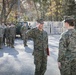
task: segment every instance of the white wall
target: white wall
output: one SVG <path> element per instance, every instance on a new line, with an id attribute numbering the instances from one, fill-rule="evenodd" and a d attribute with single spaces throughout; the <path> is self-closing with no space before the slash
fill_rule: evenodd
<path id="1" fill-rule="evenodd" d="M 44 23 L 44 27 L 43 27 L 45 31 L 49 34 L 60 34 L 66 30 L 64 26 L 64 22 L 56 21 L 45 21 Z M 31 22 L 33 21 L 27 23 L 31 23 L 31 28 L 37 27 L 36 26 L 36 22 Z"/>

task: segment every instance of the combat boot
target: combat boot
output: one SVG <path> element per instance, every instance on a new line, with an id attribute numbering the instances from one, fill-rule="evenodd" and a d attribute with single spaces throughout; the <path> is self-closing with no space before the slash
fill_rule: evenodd
<path id="1" fill-rule="evenodd" d="M 11 45 L 7 44 L 7 48 L 8 47 Z"/>
<path id="2" fill-rule="evenodd" d="M 36 71 L 35 74 L 36 75 L 40 75 L 40 71 Z"/>
<path id="3" fill-rule="evenodd" d="M 29 45 L 25 44 L 24 47 Z"/>
<path id="4" fill-rule="evenodd" d="M 2 49 L 1 46 L 0 49 Z"/>
<path id="5" fill-rule="evenodd" d="M 12 48 L 14 48 L 13 44 L 11 47 Z"/>
<path id="6" fill-rule="evenodd" d="M 0 49 L 2 49 L 2 47 L 0 45 Z"/>

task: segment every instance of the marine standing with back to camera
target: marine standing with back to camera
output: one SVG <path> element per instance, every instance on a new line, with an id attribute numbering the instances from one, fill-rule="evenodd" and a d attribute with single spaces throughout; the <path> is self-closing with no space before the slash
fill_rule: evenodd
<path id="1" fill-rule="evenodd" d="M 24 37 L 26 37 L 25 32 L 28 30 L 28 26 L 27 28 L 26 23 L 24 23 L 23 26 L 22 25 L 20 32 L 21 30 L 22 40 L 23 38 L 24 47 L 27 46 L 27 38 Z"/>
<path id="2" fill-rule="evenodd" d="M 74 29 L 74 25 L 75 25 L 74 19 L 73 19 L 69 18 L 71 19 L 66 19 L 65 22 L 65 26 L 67 29 L 67 31 L 63 33 L 60 39 L 59 44 L 59 52 L 58 63 L 61 74 L 62 75 L 76 75 L 76 29 Z"/>
<path id="3" fill-rule="evenodd" d="M 1 50 L 3 45 L 3 41 L 4 29 L 3 27 L 0 22 L 0 48 Z"/>
<path id="4" fill-rule="evenodd" d="M 47 57 L 49 54 L 49 52 L 47 52 L 48 48 L 48 36 L 47 32 L 43 30 L 43 27 L 44 23 L 42 19 L 38 19 L 40 20 L 37 20 L 37 27 L 29 30 L 29 31 L 26 32 L 26 35 L 29 37 L 33 38 L 34 44 L 34 49 L 33 53 L 34 57 L 35 71 L 35 74 L 33 75 L 44 75 L 46 71 L 47 67 Z"/>

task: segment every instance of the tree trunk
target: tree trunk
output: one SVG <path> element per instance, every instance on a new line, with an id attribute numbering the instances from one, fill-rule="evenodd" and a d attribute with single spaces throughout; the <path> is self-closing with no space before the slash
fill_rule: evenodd
<path id="1" fill-rule="evenodd" d="M 34 4 L 37 14 L 37 19 L 39 19 L 39 15 L 36 4 L 34 0 L 33 0 Z"/>
<path id="2" fill-rule="evenodd" d="M 1 23 L 5 21 L 4 20 L 6 15 L 6 4 L 5 0 L 3 0 L 2 4 L 3 8 L 2 6 L 1 18 Z"/>
<path id="3" fill-rule="evenodd" d="M 1 24 L 2 22 L 6 23 L 6 21 L 8 17 L 8 16 L 10 13 L 14 5 L 17 1 L 16 0 L 12 0 L 10 1 L 12 2 L 8 2 L 9 6 L 7 7 L 6 6 L 7 2 L 5 1 L 7 0 L 3 0 L 2 4 L 3 2 L 2 6 L 4 7 L 2 7 L 1 18 Z M 7 8 L 8 8 L 7 12 L 6 9 Z M 10 5 L 9 3 L 10 3 L 12 4 Z"/>

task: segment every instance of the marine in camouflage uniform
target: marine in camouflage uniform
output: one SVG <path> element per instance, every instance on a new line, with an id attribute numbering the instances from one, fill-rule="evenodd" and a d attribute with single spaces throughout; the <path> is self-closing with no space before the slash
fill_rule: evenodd
<path id="1" fill-rule="evenodd" d="M 10 27 L 8 23 L 6 26 L 5 32 L 6 40 L 6 45 L 9 46 L 10 46 L 10 35 L 9 31 Z"/>
<path id="2" fill-rule="evenodd" d="M 16 29 L 14 24 L 11 24 L 9 31 L 10 44 L 10 47 L 14 48 L 14 42 L 16 33 Z"/>
<path id="3" fill-rule="evenodd" d="M 48 47 L 48 37 L 47 32 L 42 29 L 43 30 L 39 30 L 39 28 L 38 28 L 39 27 L 42 26 L 43 28 L 43 23 L 42 19 L 41 19 L 38 21 L 39 25 L 38 27 L 37 28 L 35 28 L 31 29 L 28 31 L 27 31 L 26 35 L 29 37 L 33 38 L 34 44 L 34 49 L 33 53 L 34 57 L 35 71 L 35 75 L 44 75 L 46 71 L 47 67 L 47 50 L 46 50 Z"/>
<path id="4" fill-rule="evenodd" d="M 27 42 L 27 38 L 24 37 L 26 37 L 25 33 L 28 29 L 25 23 L 21 28 L 21 33 L 24 45 L 24 47 L 28 45 L 26 44 Z"/>
<path id="5" fill-rule="evenodd" d="M 3 22 L 2 25 L 4 29 L 3 41 L 4 46 L 6 41 L 5 40 L 6 36 L 5 35 L 6 31 L 5 33 L 6 27 L 6 26 Z"/>
<path id="6" fill-rule="evenodd" d="M 65 26 L 69 29 L 67 31 L 63 33 L 59 42 L 59 52 L 58 63 L 59 61 L 61 65 L 60 68 L 61 75 L 76 75 L 76 30 L 74 28 L 74 20 L 72 19 L 69 19 L 65 20 Z"/>
<path id="7" fill-rule="evenodd" d="M 2 47 L 3 41 L 4 29 L 1 24 L 0 27 L 0 50 Z"/>

